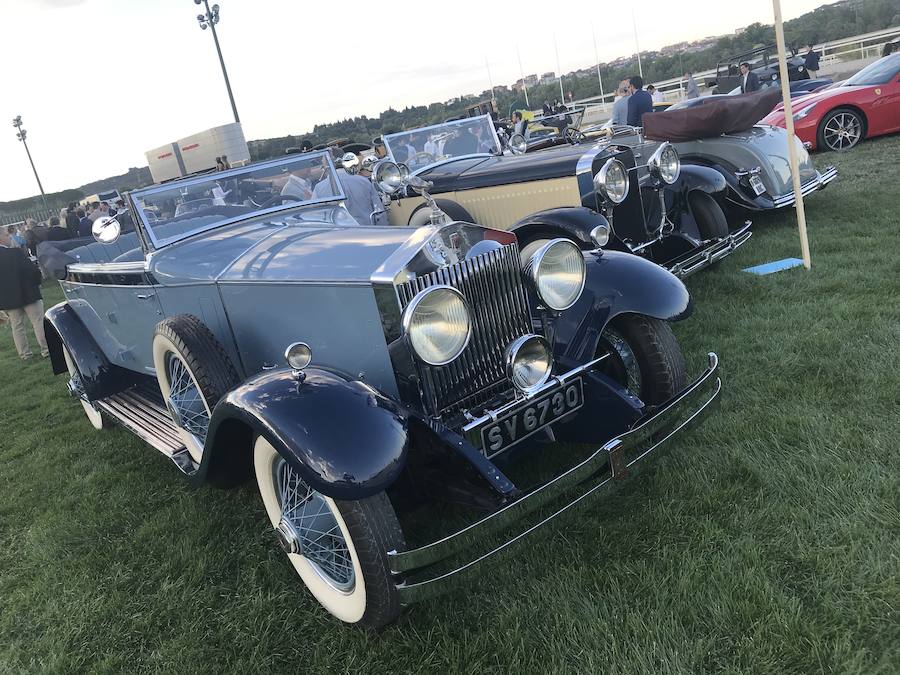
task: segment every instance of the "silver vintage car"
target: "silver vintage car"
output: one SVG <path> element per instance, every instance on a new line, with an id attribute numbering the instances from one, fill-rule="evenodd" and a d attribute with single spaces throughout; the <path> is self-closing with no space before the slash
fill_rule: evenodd
<path id="1" fill-rule="evenodd" d="M 61 283 L 67 299 L 46 313 L 53 372 L 68 376 L 68 388 L 97 430 L 117 422 L 166 455 L 189 480 L 227 487 L 255 478 L 276 541 L 316 601 L 342 622 L 375 628 L 395 620 L 404 605 L 436 594 L 566 510 L 637 470 L 658 449 L 712 409 L 721 387 L 714 353 L 698 378 L 688 381 L 681 351 L 668 323 L 688 317 L 692 299 L 679 279 L 650 261 L 614 251 L 584 251 L 565 237 L 533 242 L 521 251 L 513 233 L 449 219 L 416 227 L 359 224 L 345 207 L 344 176 L 326 153 L 309 153 L 152 187 L 128 194 L 129 217 L 96 221 L 95 242 L 70 252 Z M 416 185 L 431 204 L 424 181 Z"/>

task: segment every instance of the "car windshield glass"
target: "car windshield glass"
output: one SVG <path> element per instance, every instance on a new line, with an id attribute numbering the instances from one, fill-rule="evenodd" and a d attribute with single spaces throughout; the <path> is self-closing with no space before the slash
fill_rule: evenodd
<path id="1" fill-rule="evenodd" d="M 897 54 L 882 58 L 875 62 L 867 66 L 845 82 L 844 86 L 872 85 L 885 84 L 892 80 L 900 71 L 900 54 Z"/>
<path id="2" fill-rule="evenodd" d="M 447 159 L 482 154 L 499 154 L 501 150 L 490 115 L 479 116 L 383 136 L 387 151 L 393 161 L 406 164 L 411 171 L 417 171 Z"/>
<path id="3" fill-rule="evenodd" d="M 330 153 L 315 152 L 208 174 L 132 192 L 130 196 L 154 247 L 164 246 L 202 231 L 259 215 L 290 209 L 302 204 L 311 204 L 345 199 Z"/>
<path id="4" fill-rule="evenodd" d="M 551 115 L 535 117 L 527 121 L 526 136 L 529 139 L 561 135 L 567 127 L 580 128 L 585 111 L 583 105 L 559 110 L 558 112 Z"/>

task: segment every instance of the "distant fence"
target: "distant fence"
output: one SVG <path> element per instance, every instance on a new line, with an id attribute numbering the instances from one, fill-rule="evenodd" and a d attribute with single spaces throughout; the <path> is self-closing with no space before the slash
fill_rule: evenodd
<path id="1" fill-rule="evenodd" d="M 813 46 L 821 54 L 820 72 L 837 69 L 842 62 L 871 59 L 880 57 L 884 45 L 900 38 L 900 26 L 891 28 Z M 588 109 L 583 120 L 584 125 L 605 121 L 615 97 L 614 91 L 603 96 L 596 96 L 574 101 L 572 105 L 587 105 Z M 657 90 L 663 92 L 669 101 L 677 102 L 684 98 L 684 84 L 681 76 L 653 83 Z M 715 68 L 706 71 L 694 73 L 694 78 L 701 86 L 705 79 L 716 75 Z M 614 88 L 617 83 L 608 83 Z"/>
<path id="2" fill-rule="evenodd" d="M 26 210 L 26 211 L 0 215 L 0 225 L 7 225 L 27 220 L 28 218 L 32 218 L 38 222 L 47 221 L 50 217 L 59 215 L 60 207 L 55 208 Z"/>

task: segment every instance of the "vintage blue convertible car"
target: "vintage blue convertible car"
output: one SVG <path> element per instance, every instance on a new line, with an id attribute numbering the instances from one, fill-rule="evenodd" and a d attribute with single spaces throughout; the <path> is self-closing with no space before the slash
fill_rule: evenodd
<path id="1" fill-rule="evenodd" d="M 54 373 L 68 373 L 68 387 L 98 430 L 115 420 L 168 457 L 193 481 L 231 487 L 255 475 L 276 539 L 317 601 L 344 622 L 377 628 L 396 619 L 403 605 L 432 595 L 569 508 L 635 470 L 650 454 L 712 409 L 721 389 L 714 353 L 705 372 L 688 384 L 683 357 L 668 323 L 690 315 L 691 297 L 677 277 L 644 259 L 612 251 L 583 251 L 565 237 L 534 243 L 521 252 L 512 233 L 456 221 L 410 227 L 360 225 L 346 211 L 340 176 L 327 153 L 311 153 L 148 188 L 126 196 L 135 231 L 123 233 L 114 218 L 95 222 L 96 242 L 71 252 L 62 285 L 67 300 L 47 311 L 46 322 Z M 185 212 L 181 205 L 207 198 L 212 201 Z M 426 183 L 413 182 L 430 203 Z"/>

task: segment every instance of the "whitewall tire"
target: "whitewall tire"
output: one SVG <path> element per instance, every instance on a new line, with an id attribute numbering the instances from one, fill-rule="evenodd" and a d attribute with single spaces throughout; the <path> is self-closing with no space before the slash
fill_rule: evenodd
<path id="1" fill-rule="evenodd" d="M 104 429 L 107 425 L 101 412 L 91 403 L 79 397 L 79 400 L 89 421 L 94 428 L 98 430 Z M 77 382 L 76 386 L 82 386 L 80 382 L 80 375 L 67 348 L 63 347 L 63 354 L 70 377 L 70 382 L 74 381 Z"/>
<path id="2" fill-rule="evenodd" d="M 262 499 L 270 522 L 295 571 L 318 602 L 330 613 L 343 622 L 376 629 L 395 620 L 401 610 L 395 586 L 387 564 L 386 552 L 392 549 L 403 550 L 405 546 L 401 530 L 392 506 L 384 493 L 357 501 L 337 501 L 310 488 L 265 438 L 259 436 L 254 443 L 254 468 Z"/>

